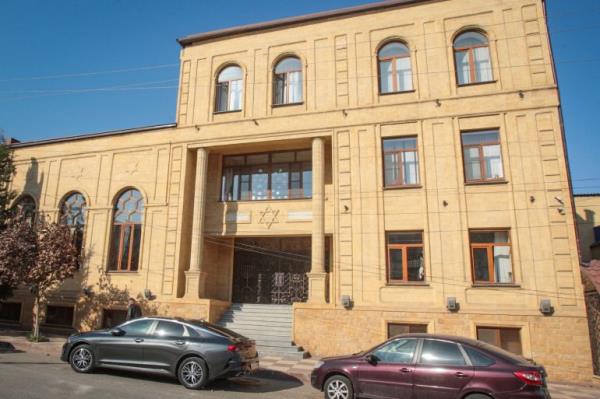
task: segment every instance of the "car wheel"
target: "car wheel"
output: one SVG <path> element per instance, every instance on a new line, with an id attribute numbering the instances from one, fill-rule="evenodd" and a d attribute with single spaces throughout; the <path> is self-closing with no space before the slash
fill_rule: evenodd
<path id="1" fill-rule="evenodd" d="M 199 389 L 204 387 L 208 380 L 208 369 L 205 362 L 201 358 L 195 357 L 191 357 L 184 360 L 180 365 L 178 369 L 178 379 L 183 386 L 189 389 Z"/>
<path id="2" fill-rule="evenodd" d="M 69 358 L 69 362 L 74 371 L 81 373 L 88 373 L 93 371 L 95 361 L 93 352 L 90 346 L 86 344 L 84 344 L 76 347 L 72 350 Z"/>
<path id="3" fill-rule="evenodd" d="M 336 375 L 331 377 L 325 382 L 324 389 L 324 393 L 325 399 L 352 399 L 354 396 L 352 385 L 349 379 L 340 375 Z"/>

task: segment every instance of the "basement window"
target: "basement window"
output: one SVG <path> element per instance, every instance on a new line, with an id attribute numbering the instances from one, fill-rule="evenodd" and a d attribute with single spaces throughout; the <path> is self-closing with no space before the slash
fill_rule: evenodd
<path id="1" fill-rule="evenodd" d="M 46 312 L 45 324 L 48 325 L 63 327 L 72 327 L 73 323 L 74 307 L 70 306 L 54 306 L 48 305 Z"/>
<path id="2" fill-rule="evenodd" d="M 388 339 L 401 334 L 426 333 L 427 333 L 427 324 L 417 324 L 395 323 L 387 323 L 387 333 Z"/>
<path id="3" fill-rule="evenodd" d="M 0 303 L 0 321 L 20 322 L 21 310 L 22 306 L 21 303 Z"/>
<path id="4" fill-rule="evenodd" d="M 477 339 L 508 351 L 518 355 L 522 355 L 522 349 L 520 329 L 518 328 L 483 327 L 477 327 Z"/>

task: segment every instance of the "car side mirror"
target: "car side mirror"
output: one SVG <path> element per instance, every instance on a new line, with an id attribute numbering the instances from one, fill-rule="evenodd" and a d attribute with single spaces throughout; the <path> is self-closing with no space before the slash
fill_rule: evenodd
<path id="1" fill-rule="evenodd" d="M 374 355 L 372 354 L 370 354 L 366 356 L 365 359 L 368 363 L 372 365 L 376 365 L 379 359 Z"/>
<path id="2" fill-rule="evenodd" d="M 111 335 L 116 336 L 121 336 L 125 335 L 125 331 L 119 328 L 114 328 L 110 330 Z"/>

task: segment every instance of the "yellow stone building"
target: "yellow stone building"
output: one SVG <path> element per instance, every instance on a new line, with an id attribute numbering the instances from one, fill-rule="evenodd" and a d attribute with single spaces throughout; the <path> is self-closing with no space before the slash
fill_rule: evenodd
<path id="1" fill-rule="evenodd" d="M 218 321 L 235 304 L 289 304 L 292 316 L 291 339 L 311 354 L 321 356 L 357 352 L 404 330 L 454 334 L 487 340 L 545 364 L 552 379 L 583 381 L 592 377 L 591 357 L 559 100 L 543 0 L 398 0 L 198 34 L 179 39 L 182 49 L 176 124 L 14 144 L 17 170 L 13 186 L 21 195 L 16 202 L 73 225 L 87 257 L 76 277 L 53 296 L 46 315 L 46 325 L 70 324 L 77 329 L 99 328 L 119 318 L 129 296 L 142 298 L 145 312 Z M 31 321 L 28 295 L 19 292 L 6 312 L 25 325 Z"/>

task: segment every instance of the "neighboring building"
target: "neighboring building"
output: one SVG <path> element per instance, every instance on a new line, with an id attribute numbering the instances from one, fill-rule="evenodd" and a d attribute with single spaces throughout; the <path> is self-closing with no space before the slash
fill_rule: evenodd
<path id="1" fill-rule="evenodd" d="M 575 194 L 574 197 L 577 220 L 578 237 L 581 257 L 582 262 L 588 262 L 593 259 L 600 259 L 600 194 L 593 193 L 591 194 Z M 598 237 L 596 237 L 594 228 L 598 227 Z"/>
<path id="2" fill-rule="evenodd" d="M 16 202 L 71 224 L 87 258 L 78 275 L 51 300 L 46 323 L 86 329 L 117 323 L 128 296 L 146 296 L 145 311 L 214 321 L 243 307 L 228 310 L 232 303 L 293 304 L 293 341 L 315 356 L 357 352 L 404 330 L 448 333 L 483 339 L 544 363 L 552 379 L 586 381 L 592 377 L 592 365 L 557 87 L 543 1 L 398 0 L 183 37 L 176 124 L 19 144 L 14 145 L 17 171 L 13 187 L 22 193 Z M 30 322 L 29 298 L 23 293 L 12 299 L 21 323 Z M 268 329 L 269 318 L 258 318 L 259 329 Z M 549 300 L 548 314 L 541 314 L 540 304 Z"/>
<path id="3" fill-rule="evenodd" d="M 581 258 L 584 264 L 588 264 L 591 260 L 600 260 L 600 194 L 594 193 L 592 194 L 576 194 L 574 198 L 576 210 L 578 236 Z M 589 325 L 593 359 L 594 370 L 596 375 L 600 375 L 600 293 L 591 280 L 584 275 L 583 277 L 584 291 Z M 598 269 L 598 264 L 593 267 Z M 594 277 L 599 274 L 593 273 Z"/>

